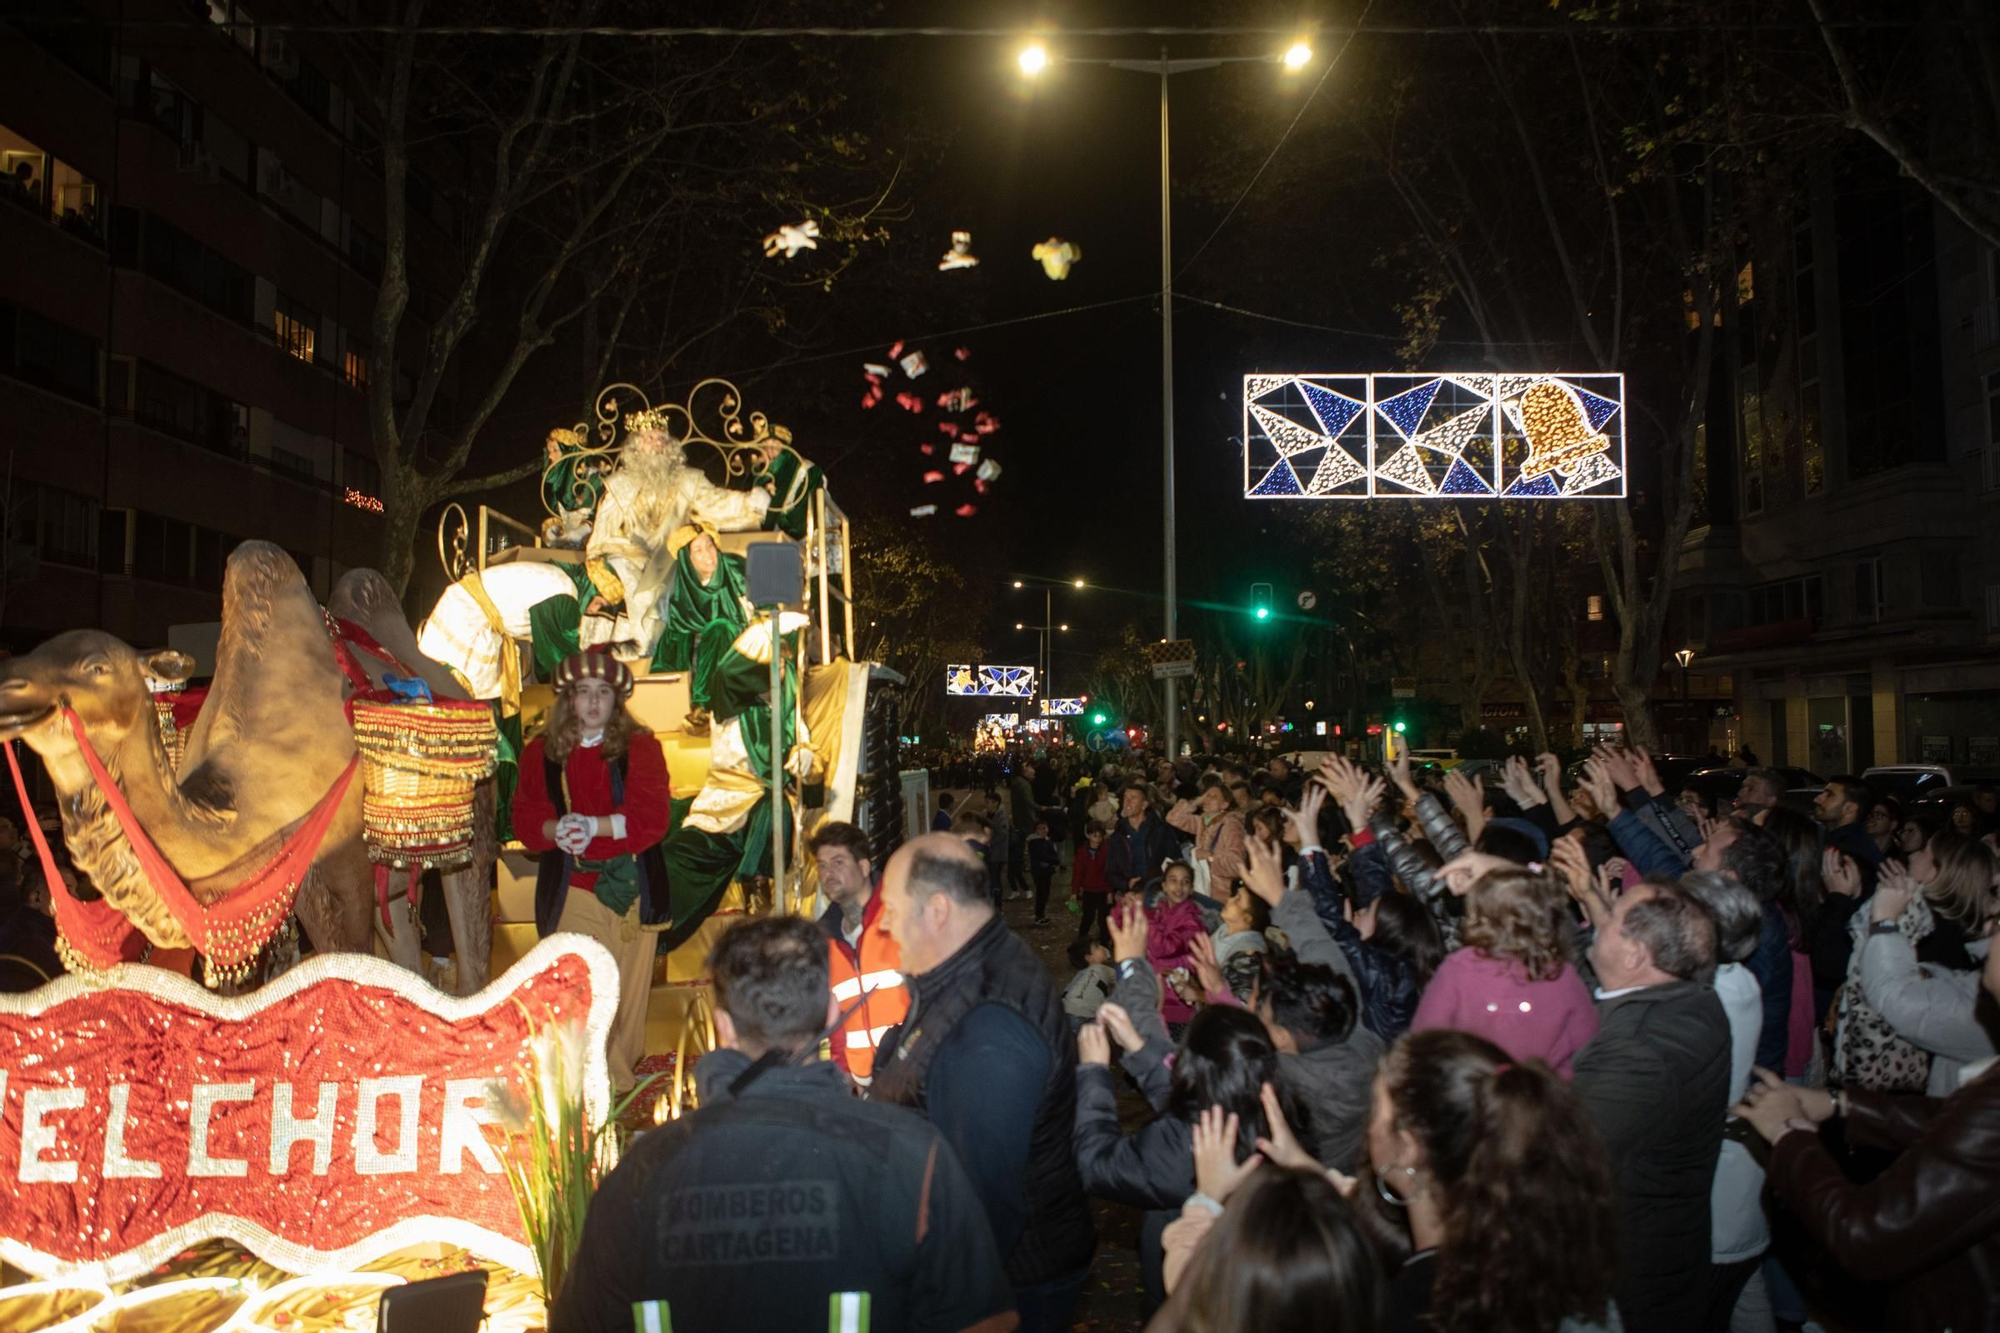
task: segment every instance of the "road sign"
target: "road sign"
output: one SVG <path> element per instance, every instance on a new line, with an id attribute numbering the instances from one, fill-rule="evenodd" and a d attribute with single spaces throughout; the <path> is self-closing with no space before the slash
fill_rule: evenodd
<path id="1" fill-rule="evenodd" d="M 1159 680 L 1189 678 L 1194 677 L 1196 650 L 1193 640 L 1161 640 L 1148 645 L 1148 656 L 1152 666 L 1153 678 Z"/>
<path id="2" fill-rule="evenodd" d="M 1417 677 L 1391 677 L 1391 684 L 1392 698 L 1415 698 L 1417 694 Z"/>

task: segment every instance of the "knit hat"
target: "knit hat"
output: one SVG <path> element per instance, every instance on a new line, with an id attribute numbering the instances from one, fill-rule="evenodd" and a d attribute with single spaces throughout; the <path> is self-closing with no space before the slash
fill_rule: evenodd
<path id="1" fill-rule="evenodd" d="M 571 655 L 556 668 L 553 680 L 554 686 L 559 693 L 582 679 L 603 680 L 612 687 L 621 701 L 630 699 L 635 683 L 631 671 L 624 663 L 607 653 L 585 651 Z"/>
<path id="2" fill-rule="evenodd" d="M 1522 818 L 1508 816 L 1494 818 L 1487 821 L 1487 827 L 1498 827 L 1508 829 L 1523 836 L 1535 847 L 1537 857 L 1546 859 L 1549 853 L 1549 842 L 1546 833 L 1532 821 Z"/>

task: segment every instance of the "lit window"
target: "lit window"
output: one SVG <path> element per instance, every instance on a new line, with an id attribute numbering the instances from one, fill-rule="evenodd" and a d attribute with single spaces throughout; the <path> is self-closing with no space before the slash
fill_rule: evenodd
<path id="1" fill-rule="evenodd" d="M 315 347 L 319 321 L 316 312 L 280 295 L 274 313 L 274 336 L 280 348 L 298 359 L 310 363 L 315 360 Z"/>
<path id="2" fill-rule="evenodd" d="M 1736 276 L 1736 300 L 1738 305 L 1746 304 L 1754 299 L 1754 272 L 1752 263 L 1746 262 Z"/>
<path id="3" fill-rule="evenodd" d="M 344 353 L 343 366 L 343 377 L 350 386 L 359 389 L 367 389 L 369 382 L 369 360 L 366 351 L 351 347 Z"/>
<path id="4" fill-rule="evenodd" d="M 1589 621 L 1602 621 L 1604 617 L 1604 598 L 1600 595 L 1589 595 L 1586 600 L 1586 616 Z"/>

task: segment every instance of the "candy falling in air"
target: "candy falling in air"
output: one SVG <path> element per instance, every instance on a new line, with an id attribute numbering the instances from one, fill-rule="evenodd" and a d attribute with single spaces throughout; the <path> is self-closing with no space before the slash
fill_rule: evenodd
<path id="1" fill-rule="evenodd" d="M 968 444 L 962 443 L 952 445 L 950 452 L 950 458 L 953 463 L 969 466 L 978 462 L 980 455 L 980 446 L 976 444 Z"/>
<path id="2" fill-rule="evenodd" d="M 967 231 L 952 231 L 951 236 L 951 247 L 941 258 L 938 265 L 939 271 L 946 271 L 977 266 L 980 261 L 971 251 L 971 233 Z"/>
<path id="3" fill-rule="evenodd" d="M 925 405 L 921 397 L 913 393 L 905 392 L 896 395 L 896 402 L 906 410 L 915 413 L 921 414 L 925 409 Z"/>
<path id="4" fill-rule="evenodd" d="M 969 388 L 961 388 L 940 394 L 936 401 L 939 408 L 945 411 L 954 413 L 967 411 L 976 406 L 978 401 Z"/>
<path id="5" fill-rule="evenodd" d="M 1037 244 L 1032 251 L 1032 258 L 1041 263 L 1048 278 L 1057 281 L 1066 280 L 1071 267 L 1083 258 L 1082 246 L 1052 236 L 1047 241 Z"/>
<path id="6" fill-rule="evenodd" d="M 941 471 L 935 470 L 931 470 L 923 473 L 922 481 L 926 484 L 935 484 L 943 481 L 945 474 Z"/>
<path id="7" fill-rule="evenodd" d="M 967 361 L 970 357 L 971 353 L 968 347 L 961 346 L 955 349 L 954 354 L 955 358 L 961 362 Z"/>
<path id="8" fill-rule="evenodd" d="M 970 503 L 959 505 L 953 512 L 961 518 L 970 517 L 977 513 L 977 506 Z"/>
<path id="9" fill-rule="evenodd" d="M 782 252 L 784 258 L 791 259 L 801 250 L 809 249 L 816 250 L 819 230 L 816 220 L 808 219 L 799 223 L 780 226 L 778 230 L 766 236 L 763 241 L 764 254 L 768 257 L 776 257 Z"/>
<path id="10" fill-rule="evenodd" d="M 989 483 L 997 479 L 1002 471 L 1001 464 L 988 457 L 979 464 L 977 475 L 978 480 L 983 483 Z"/>
<path id="11" fill-rule="evenodd" d="M 928 363 L 921 349 L 900 357 L 899 363 L 907 376 L 913 379 L 920 377 L 928 371 Z"/>
<path id="12" fill-rule="evenodd" d="M 939 507 L 933 503 L 914 507 L 909 511 L 910 517 L 928 517 L 934 515 Z"/>

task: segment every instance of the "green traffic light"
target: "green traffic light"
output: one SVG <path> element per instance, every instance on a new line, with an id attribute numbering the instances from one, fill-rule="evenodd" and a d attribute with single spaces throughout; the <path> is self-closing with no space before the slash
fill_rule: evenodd
<path id="1" fill-rule="evenodd" d="M 1271 613 L 1268 607 L 1260 606 L 1255 609 L 1254 614 L 1256 619 L 1263 620 L 1268 619 Z"/>
<path id="2" fill-rule="evenodd" d="M 1093 724 L 1101 725 L 1106 722 L 1106 715 L 1100 712 L 1093 715 Z"/>
<path id="3" fill-rule="evenodd" d="M 1394 730 L 1399 734 L 1405 733 L 1406 729 L 1406 722 L 1399 720 L 1394 723 Z"/>

